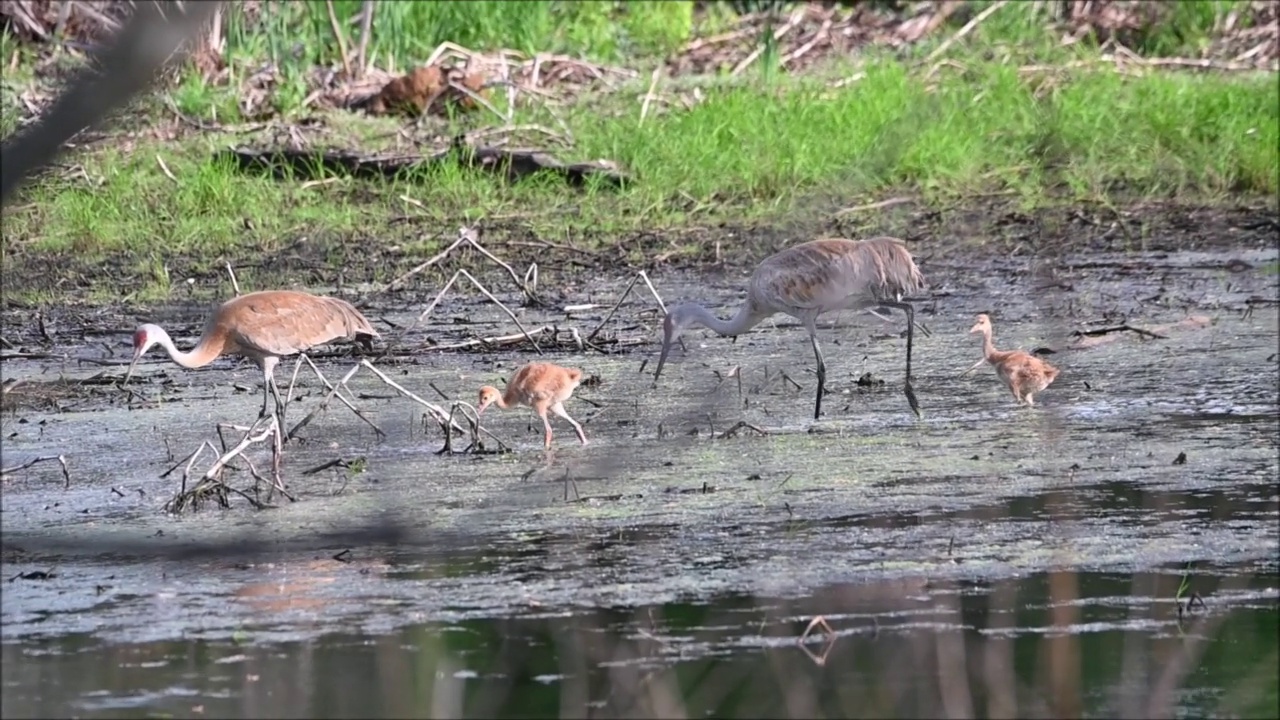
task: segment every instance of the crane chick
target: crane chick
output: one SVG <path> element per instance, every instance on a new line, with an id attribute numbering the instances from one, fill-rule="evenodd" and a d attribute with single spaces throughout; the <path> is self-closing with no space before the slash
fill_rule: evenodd
<path id="1" fill-rule="evenodd" d="M 505 395 L 493 386 L 484 386 L 480 389 L 477 413 L 481 414 L 492 404 L 504 409 L 521 405 L 529 406 L 543 421 L 545 430 L 544 447 L 550 450 L 553 434 L 547 414 L 548 410 L 571 423 L 582 445 L 587 445 L 587 439 L 581 425 L 568 415 L 563 405 L 584 378 L 581 369 L 562 367 L 548 363 L 530 363 L 519 368 L 507 384 Z"/>
<path id="2" fill-rule="evenodd" d="M 992 338 L 993 330 L 989 315 L 980 313 L 969 334 L 981 333 L 983 337 L 983 348 L 984 358 L 976 363 L 967 372 L 974 370 L 984 362 L 988 362 L 995 367 L 997 374 L 1010 390 L 1019 404 L 1026 403 L 1029 407 L 1034 405 L 1033 394 L 1048 388 L 1060 371 L 1048 363 L 1024 351 L 1000 351 L 995 348 Z"/>

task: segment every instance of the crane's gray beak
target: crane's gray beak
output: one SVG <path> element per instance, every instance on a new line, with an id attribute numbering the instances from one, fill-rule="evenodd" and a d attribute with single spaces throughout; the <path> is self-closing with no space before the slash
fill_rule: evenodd
<path id="1" fill-rule="evenodd" d="M 122 386 L 128 383 L 137 364 L 142 354 L 141 352 L 135 352 L 134 356 L 128 368 L 126 375 L 121 384 Z"/>
<path id="2" fill-rule="evenodd" d="M 663 343 L 660 356 L 654 376 L 654 385 L 656 386 L 669 353 L 675 340 L 674 335 L 677 335 L 677 331 L 670 317 L 668 315 L 664 320 Z"/>

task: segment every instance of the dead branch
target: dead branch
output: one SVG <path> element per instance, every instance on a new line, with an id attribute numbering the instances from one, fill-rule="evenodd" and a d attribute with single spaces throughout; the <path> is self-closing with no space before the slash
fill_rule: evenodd
<path id="1" fill-rule="evenodd" d="M 483 294 L 496 305 L 512 320 L 540 356 L 544 354 L 532 336 L 515 315 L 508 307 L 494 296 L 477 280 L 466 269 L 458 269 L 424 311 L 420 315 L 410 327 L 400 334 L 401 338 L 423 321 L 438 304 L 446 293 L 460 277 L 465 277 Z"/>
<path id="2" fill-rule="evenodd" d="M 382 288 L 383 293 L 390 290 L 405 280 L 425 270 L 449 255 L 456 248 L 464 244 L 469 244 L 483 255 L 504 269 L 524 295 L 526 301 L 532 304 L 541 304 L 528 280 L 528 274 L 523 282 L 511 266 L 489 251 L 479 243 L 479 234 L 475 229 L 464 226 L 458 230 L 459 236 L 449 247 L 392 281 Z"/>
<path id="3" fill-rule="evenodd" d="M 955 43 L 966 36 L 975 28 L 994 13 L 1008 4 L 1008 0 L 999 0 L 979 13 L 952 36 L 943 42 L 922 61 L 922 65 L 929 65 L 938 57 L 944 53 Z"/>
<path id="4" fill-rule="evenodd" d="M 228 462 L 241 454 L 252 445 L 263 442 L 275 434 L 279 434 L 279 427 L 275 416 L 269 415 L 260 419 L 247 429 L 245 435 L 238 444 L 218 458 L 214 463 L 203 475 L 203 480 L 213 480 Z M 264 427 L 259 430 L 258 426 L 265 423 Z M 258 434 L 253 434 L 256 430 Z"/>
<path id="5" fill-rule="evenodd" d="M 329 401 L 335 396 L 364 422 L 373 428 L 379 441 L 385 437 L 385 433 L 351 402 L 341 395 L 338 388 L 347 387 L 346 383 L 359 369 L 361 365 L 356 365 L 343 376 L 336 385 L 331 384 L 307 357 L 304 353 L 299 355 L 299 360 L 295 367 L 294 377 L 296 378 L 298 365 L 304 360 L 325 385 L 329 391 L 319 405 L 293 427 L 285 437 L 285 441 L 290 440 L 317 415 L 327 409 Z M 293 384 L 291 380 L 288 397 L 292 398 Z M 286 400 L 286 409 L 289 401 Z"/>
<path id="6" fill-rule="evenodd" d="M 646 272 L 641 270 L 633 278 L 624 291 L 622 295 L 602 321 L 586 337 L 587 342 L 592 341 L 602 328 L 614 315 L 620 306 L 630 294 L 638 281 L 642 278 L 656 301 L 660 311 L 665 315 L 666 307 L 661 297 L 649 279 Z"/>
<path id="7" fill-rule="evenodd" d="M 336 16 L 333 0 L 325 0 L 328 17 L 333 34 L 338 45 L 344 72 L 347 77 L 352 77 L 350 65 L 350 57 L 346 40 L 345 35 L 342 31 Z"/>
<path id="8" fill-rule="evenodd" d="M 805 18 L 805 9 L 801 7 L 792 13 L 787 22 L 773 33 L 773 40 L 778 42 Z M 746 57 L 741 60 L 730 72 L 730 76 L 738 76 L 766 50 L 766 43 L 759 43 L 757 47 Z"/>
<path id="9" fill-rule="evenodd" d="M 235 296 L 238 297 L 242 294 L 239 284 L 230 261 L 226 261 L 226 266 L 233 288 Z"/>
<path id="10" fill-rule="evenodd" d="M 392 380 L 371 364 L 368 360 L 364 359 L 360 364 L 376 374 L 384 383 L 401 393 L 402 395 L 426 408 L 438 423 L 448 423 L 448 427 L 459 432 L 464 432 L 463 428 L 449 421 L 449 416 L 443 409 L 421 398 Z"/>
<path id="11" fill-rule="evenodd" d="M 845 208 L 836 212 L 834 217 L 841 217 L 850 214 L 873 210 L 878 210 L 903 204 L 914 202 L 918 199 L 910 196 L 900 196 L 872 203 Z"/>
<path id="12" fill-rule="evenodd" d="M 654 97 L 659 80 L 661 76 L 662 66 L 658 66 L 653 71 L 650 84 L 647 92 L 644 97 L 640 111 L 639 119 L 637 124 L 642 125 L 647 115 L 651 103 Z"/>
<path id="13" fill-rule="evenodd" d="M 371 0 L 364 0 L 361 18 L 361 34 L 357 57 L 357 74 L 356 79 L 362 79 L 368 68 L 367 50 L 371 33 L 371 26 L 376 3 Z"/>
<path id="14" fill-rule="evenodd" d="M 428 349 L 439 351 L 456 350 L 477 347 L 492 348 L 509 346 L 526 339 L 526 335 L 522 333 L 485 338 L 476 338 L 456 343 L 445 345 L 435 345 Z M 555 331 L 551 326 L 544 326 L 529 333 L 536 336 Z"/>
<path id="15" fill-rule="evenodd" d="M 724 439 L 736 436 L 740 431 L 745 429 L 753 431 L 761 436 L 768 435 L 767 431 L 753 424 L 743 421 L 739 422 L 721 434 L 718 439 Z"/>
<path id="16" fill-rule="evenodd" d="M 68 467 L 64 455 L 57 455 L 55 456 L 40 456 L 32 459 L 22 464 L 0 470 L 0 477 L 11 474 L 18 471 L 29 468 L 39 463 L 53 461 L 60 463 L 62 473 L 64 477 L 64 489 L 69 489 L 70 485 L 70 480 Z"/>
<path id="17" fill-rule="evenodd" d="M 319 151 L 288 147 L 265 150 L 233 146 L 216 151 L 213 156 L 219 160 L 230 160 L 240 172 L 268 175 L 277 180 L 315 180 L 335 176 L 392 181 L 402 177 L 419 177 L 419 170 L 447 163 L 492 173 L 513 183 L 540 173 L 558 175 L 570 186 L 581 188 L 587 186 L 590 177 L 598 178 L 604 186 L 616 189 L 624 188 L 633 179 L 616 164 L 608 160 L 564 162 L 544 151 L 533 149 L 510 149 L 466 144 L 460 136 L 457 142 L 437 147 L 430 154 L 404 153 L 392 155 L 375 155 L 345 150 Z"/>
<path id="18" fill-rule="evenodd" d="M 1125 324 L 1109 327 L 1090 330 L 1074 331 L 1072 334 L 1078 337 L 1085 336 L 1099 336 L 1117 332 L 1133 332 L 1139 335 L 1155 339 L 1167 339 L 1167 336 L 1138 327 Z"/>

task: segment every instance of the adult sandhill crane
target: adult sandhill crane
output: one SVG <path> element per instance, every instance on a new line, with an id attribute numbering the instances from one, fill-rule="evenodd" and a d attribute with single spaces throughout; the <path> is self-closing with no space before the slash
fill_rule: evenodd
<path id="1" fill-rule="evenodd" d="M 874 312 L 878 309 L 900 309 L 907 315 L 906 373 L 904 391 L 914 413 L 919 416 L 919 408 L 911 383 L 911 357 L 915 322 L 913 307 L 901 298 L 924 287 L 924 278 L 902 241 L 889 237 L 877 237 L 861 241 L 835 238 L 813 240 L 781 251 L 763 260 L 750 278 L 746 302 L 730 320 L 724 322 L 698 303 L 687 303 L 672 308 L 665 317 L 663 346 L 655 376 L 656 383 L 672 345 L 686 329 L 694 325 L 702 325 L 723 336 L 736 336 L 747 331 L 765 319 L 779 312 L 795 317 L 808 331 L 817 364 L 817 390 L 814 411 L 814 419 L 819 419 L 826 378 L 825 363 L 816 336 L 816 319 L 826 312 L 847 309 Z"/>
<path id="2" fill-rule="evenodd" d="M 128 382 L 139 359 L 157 343 L 166 350 L 173 361 L 186 368 L 201 368 L 223 354 L 235 354 L 251 359 L 260 367 L 264 378 L 264 402 L 260 417 L 268 415 L 270 402 L 274 396 L 278 416 L 282 418 L 284 405 L 272 375 L 280 359 L 338 339 L 354 339 L 369 350 L 372 338 L 380 336 L 361 313 L 345 300 L 288 290 L 253 292 L 231 299 L 219 306 L 208 322 L 197 345 L 189 353 L 177 350 L 167 332 L 159 326 L 149 323 L 140 325 L 133 335 L 134 355 L 124 381 Z"/>
<path id="3" fill-rule="evenodd" d="M 1034 405 L 1033 394 L 1047 388 L 1059 374 L 1059 370 L 1050 364 L 1024 351 L 1000 351 L 995 348 L 992 337 L 993 329 L 989 316 L 985 314 L 978 314 L 976 324 L 971 328 L 970 333 L 981 333 L 983 337 L 983 351 L 984 357 L 962 374 L 967 374 L 978 367 L 984 362 L 988 362 L 995 367 L 997 374 L 1010 390 L 1019 404 L 1025 403 L 1030 406 Z"/>
<path id="4" fill-rule="evenodd" d="M 547 363 L 530 363 L 518 369 L 507 384 L 505 395 L 492 386 L 485 386 L 480 389 L 477 414 L 481 414 L 492 404 L 505 408 L 527 405 L 543 420 L 545 430 L 544 447 L 550 449 L 552 441 L 552 429 L 547 416 L 548 409 L 567 421 L 573 426 L 582 445 L 587 445 L 587 440 L 581 425 L 567 414 L 562 403 L 568 399 L 583 379 L 583 372 L 575 368 L 567 368 Z"/>

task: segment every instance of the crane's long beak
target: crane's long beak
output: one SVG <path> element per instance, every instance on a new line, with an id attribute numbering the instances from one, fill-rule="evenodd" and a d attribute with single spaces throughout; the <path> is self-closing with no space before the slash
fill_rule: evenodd
<path id="1" fill-rule="evenodd" d="M 669 342 L 664 342 L 654 376 L 654 384 L 656 385 L 661 373 L 671 346 Z"/>
<path id="2" fill-rule="evenodd" d="M 125 377 L 121 384 L 122 386 L 128 383 L 137 364 L 142 354 L 140 353 L 135 353 L 132 361 L 129 366 Z"/>
<path id="3" fill-rule="evenodd" d="M 669 315 L 664 321 L 663 344 L 656 370 L 654 376 L 654 385 L 656 386 L 669 353 L 674 343 L 675 338 L 673 336 L 677 334 L 673 325 L 670 321 Z"/>

